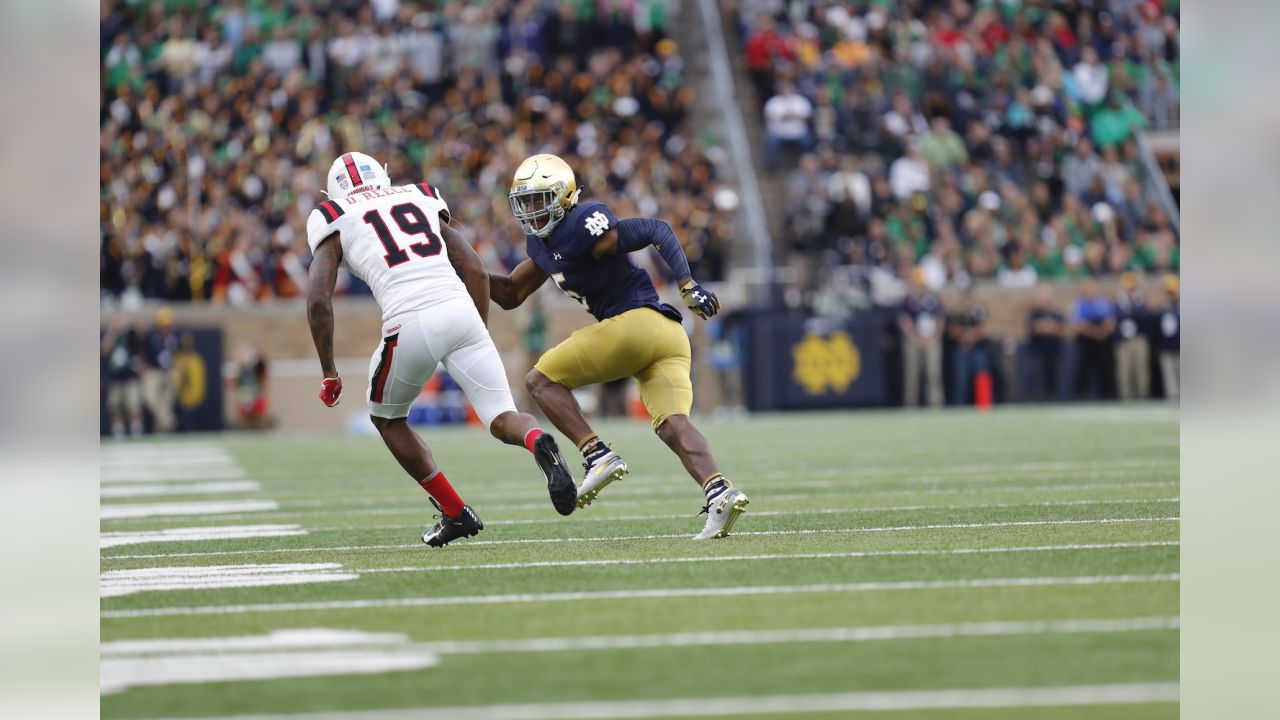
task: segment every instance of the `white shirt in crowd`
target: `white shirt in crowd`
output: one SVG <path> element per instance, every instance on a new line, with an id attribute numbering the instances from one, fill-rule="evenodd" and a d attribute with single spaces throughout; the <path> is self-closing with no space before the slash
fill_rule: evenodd
<path id="1" fill-rule="evenodd" d="M 1077 93 L 1082 101 L 1088 104 L 1094 104 L 1100 102 L 1105 98 L 1108 88 L 1108 81 L 1107 68 L 1100 63 L 1089 63 L 1081 62 L 1074 66 L 1072 73 L 1075 81 Z"/>
<path id="2" fill-rule="evenodd" d="M 929 131 L 928 125 L 922 114 L 913 111 L 906 114 L 900 113 L 895 109 L 891 109 L 884 114 L 882 119 L 885 129 L 898 138 L 906 138 L 910 136 L 923 135 Z"/>
<path id="3" fill-rule="evenodd" d="M 788 94 L 779 94 L 769 99 L 764 106 L 767 132 L 782 139 L 791 140 L 802 139 L 808 135 L 808 120 L 812 114 L 812 106 L 808 99 L 797 93 L 792 92 Z"/>
<path id="4" fill-rule="evenodd" d="M 1000 286 L 1011 288 L 1033 288 L 1037 284 L 1038 275 L 1034 267 L 1030 265 L 1025 265 L 1020 268 L 1001 267 L 997 273 L 997 281 Z"/>
<path id="5" fill-rule="evenodd" d="M 929 169 L 927 163 L 918 157 L 913 158 L 908 155 L 904 155 L 893 162 L 890 167 L 889 182 L 894 195 L 898 200 L 906 200 L 917 192 L 927 192 L 930 186 Z"/>

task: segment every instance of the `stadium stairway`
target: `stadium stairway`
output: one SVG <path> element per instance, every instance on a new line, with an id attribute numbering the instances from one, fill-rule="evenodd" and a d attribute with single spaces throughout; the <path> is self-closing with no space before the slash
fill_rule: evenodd
<path id="1" fill-rule="evenodd" d="M 770 177 L 762 169 L 763 127 L 759 110 L 760 104 L 742 66 L 742 42 L 736 31 L 736 16 L 722 7 L 720 11 L 721 25 L 732 75 L 735 105 L 741 110 L 751 154 L 750 160 L 757 179 L 769 235 L 773 240 L 774 256 L 779 258 L 777 240 L 782 237 L 785 196 L 785 173 Z M 720 146 L 728 151 L 722 111 L 716 102 L 717 95 L 710 63 L 711 46 L 707 41 L 709 31 L 696 3 L 682 4 L 682 22 L 674 24 L 674 37 L 680 45 L 696 95 L 692 120 L 694 127 L 702 129 L 699 135 L 711 134 Z M 754 247 L 748 240 L 756 231 L 750 224 L 746 213 L 738 212 L 736 236 L 742 240 L 734 244 L 730 257 L 730 267 L 738 270 L 755 266 Z M 742 201 L 748 202 L 739 179 L 735 186 Z M 726 160 L 722 169 L 732 173 L 731 163 Z"/>

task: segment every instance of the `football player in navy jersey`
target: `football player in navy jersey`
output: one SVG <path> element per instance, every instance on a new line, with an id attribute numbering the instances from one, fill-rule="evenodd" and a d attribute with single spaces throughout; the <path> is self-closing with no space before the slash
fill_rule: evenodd
<path id="1" fill-rule="evenodd" d="M 543 355 L 525 379 L 531 396 L 558 429 L 577 444 L 585 459 L 586 476 L 578 489 L 578 508 L 590 504 L 604 488 L 629 472 L 626 462 L 600 439 L 587 424 L 571 391 L 578 387 L 633 376 L 657 434 L 678 455 L 688 472 L 705 491 L 708 519 L 696 539 L 724 538 L 749 502 L 746 495 L 731 485 L 717 467 L 706 440 L 687 417 L 692 405 L 689 340 L 683 328 L 679 310 L 660 301 L 649 275 L 632 262 L 627 254 L 654 245 L 677 276 L 684 301 L 694 313 L 707 320 L 720 309 L 717 297 L 692 279 L 684 251 L 668 223 L 653 218 L 618 219 L 603 202 L 578 202 L 579 192 L 572 168 L 556 155 L 542 154 L 527 158 L 517 170 L 508 196 L 511 209 L 526 235 L 527 258 L 508 275 L 490 274 L 490 297 L 505 310 L 519 306 L 550 277 L 570 297 L 581 303 L 599 322 L 579 330 Z"/>

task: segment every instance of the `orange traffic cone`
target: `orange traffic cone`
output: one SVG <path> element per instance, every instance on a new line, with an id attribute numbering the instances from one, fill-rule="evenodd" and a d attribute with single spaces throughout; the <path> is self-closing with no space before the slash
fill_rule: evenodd
<path id="1" fill-rule="evenodd" d="M 981 371 L 976 374 L 974 381 L 974 390 L 975 406 L 981 411 L 987 411 L 991 409 L 993 402 L 993 383 L 991 374 L 987 371 Z"/>

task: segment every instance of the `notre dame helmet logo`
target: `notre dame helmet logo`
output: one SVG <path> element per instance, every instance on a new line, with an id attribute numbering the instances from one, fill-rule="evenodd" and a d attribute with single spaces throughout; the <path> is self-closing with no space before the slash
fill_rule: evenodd
<path id="1" fill-rule="evenodd" d="M 809 395 L 821 395 L 828 392 L 845 393 L 860 373 L 860 355 L 850 336 L 845 332 L 835 332 L 825 338 L 818 335 L 808 334 L 792 348 L 794 364 L 792 377 Z"/>

